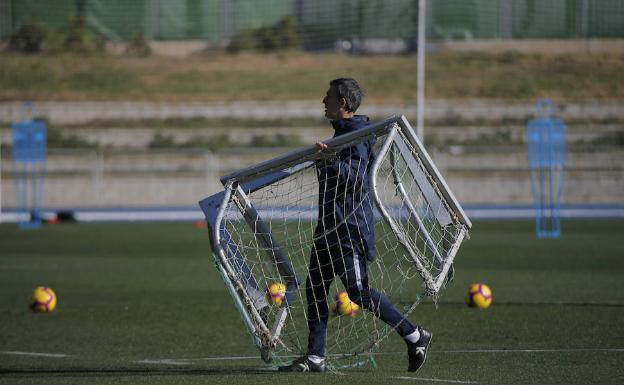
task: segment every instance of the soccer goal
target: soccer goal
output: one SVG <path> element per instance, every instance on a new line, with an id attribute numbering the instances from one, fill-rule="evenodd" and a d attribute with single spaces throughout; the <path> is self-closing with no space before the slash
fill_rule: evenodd
<path id="1" fill-rule="evenodd" d="M 373 158 L 366 168 L 371 184 L 369 189 L 374 207 L 374 229 L 377 258 L 368 265 L 369 286 L 385 294 L 407 317 L 426 297 L 436 299 L 452 274 L 452 265 L 460 245 L 467 235 L 471 224 L 405 117 L 395 116 L 348 134 L 327 140 L 328 150 L 321 152 L 314 146 L 303 148 L 223 177 L 224 191 L 200 201 L 209 226 L 216 265 L 253 340 L 265 361 L 278 365 L 306 352 L 308 335 L 305 284 L 318 215 L 319 195 L 318 168 L 339 158 L 352 159 L 347 155 L 358 143 L 373 143 Z M 328 324 L 327 355 L 337 367 L 362 363 L 392 330 L 371 313 L 363 311 L 355 315 L 331 315 Z M 281 283 L 285 289 L 282 300 L 277 304 L 267 297 L 267 288 L 273 283 Z M 344 289 L 340 280 L 335 279 L 328 295 L 330 309 L 336 294 Z M 345 222 L 351 213 L 347 212 L 343 215 Z"/>

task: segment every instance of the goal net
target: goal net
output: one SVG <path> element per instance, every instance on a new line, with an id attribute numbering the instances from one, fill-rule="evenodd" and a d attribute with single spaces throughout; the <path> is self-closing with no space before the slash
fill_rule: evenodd
<path id="1" fill-rule="evenodd" d="M 376 258 L 368 264 L 368 285 L 385 295 L 407 316 L 427 297 L 437 298 L 452 273 L 452 262 L 471 224 L 404 116 L 396 116 L 327 141 L 328 149 L 320 153 L 315 146 L 298 150 L 223 177 L 225 190 L 200 202 L 210 228 L 216 265 L 253 340 L 265 361 L 280 365 L 307 351 L 308 340 L 306 284 L 313 243 L 324 237 L 335 242 L 357 242 L 344 224 L 353 220 L 362 205 L 369 205 L 373 213 L 371 223 L 359 223 L 373 228 Z M 331 311 L 327 328 L 326 353 L 336 368 L 361 363 L 393 329 L 366 310 L 356 314 L 338 315 Z M 340 179 L 343 171 L 352 176 L 334 183 L 336 210 L 342 210 L 331 228 L 318 229 L 319 197 L 328 184 L 321 169 L 332 162 L 345 166 L 335 177 Z M 353 152 L 361 143 L 372 147 L 372 153 L 367 165 L 355 167 L 348 162 L 361 162 Z M 274 283 L 281 283 L 285 289 L 283 301 L 277 304 L 267 298 L 267 288 Z M 337 293 L 346 289 L 337 277 L 329 287 L 328 304 L 331 310 Z M 363 171 L 367 174 L 365 179 L 351 173 Z M 362 194 L 343 194 L 345 190 L 357 191 Z M 370 184 L 363 189 L 362 181 Z"/>

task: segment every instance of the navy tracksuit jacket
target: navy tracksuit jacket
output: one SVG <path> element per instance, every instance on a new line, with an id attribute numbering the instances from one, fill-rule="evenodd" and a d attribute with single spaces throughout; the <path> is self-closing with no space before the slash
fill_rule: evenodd
<path id="1" fill-rule="evenodd" d="M 398 331 L 401 336 L 405 336 L 415 331 L 415 327 L 392 304 L 385 296 L 368 286 L 367 262 L 375 259 L 374 213 L 370 185 L 370 167 L 373 161 L 372 147 L 375 139 L 341 150 L 335 159 L 317 161 L 317 174 L 319 182 L 319 214 L 310 258 L 309 273 L 306 283 L 306 292 L 308 308 L 308 322 L 309 332 L 308 353 L 324 357 L 328 310 L 327 295 L 334 277 L 340 278 L 351 299 L 363 308 L 371 312 Z M 352 118 L 332 121 L 336 137 L 367 127 L 369 119 L 365 116 L 356 115 Z"/>

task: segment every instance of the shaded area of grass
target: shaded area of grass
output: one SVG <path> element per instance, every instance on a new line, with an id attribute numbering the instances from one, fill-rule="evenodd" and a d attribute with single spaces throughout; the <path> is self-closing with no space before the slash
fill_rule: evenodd
<path id="1" fill-rule="evenodd" d="M 371 102 L 385 104 L 414 102 L 416 89 L 415 56 L 372 56 L 362 57 L 331 54 L 301 54 L 289 53 L 277 55 L 250 54 L 201 56 L 179 59 L 157 57 L 147 58 L 130 58 L 107 56 L 86 56 L 78 58 L 68 55 L 27 56 L 2 53 L 0 57 L 0 100 L 140 100 L 163 101 L 202 101 L 207 102 L 252 100 L 257 101 L 320 100 L 328 85 L 328 80 L 342 76 L 352 76 L 361 81 Z M 486 98 L 531 100 L 548 96 L 558 101 L 591 100 L 618 100 L 624 98 L 624 77 L 621 68 L 624 58 L 623 54 L 575 55 L 557 55 L 525 54 L 505 52 L 498 54 L 472 53 L 431 53 L 427 58 L 427 98 Z"/>

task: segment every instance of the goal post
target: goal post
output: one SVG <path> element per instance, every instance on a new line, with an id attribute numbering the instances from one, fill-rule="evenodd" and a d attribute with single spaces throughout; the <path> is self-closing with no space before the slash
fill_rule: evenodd
<path id="1" fill-rule="evenodd" d="M 401 307 L 406 317 L 425 298 L 438 296 L 445 285 L 457 251 L 472 225 L 407 120 L 404 116 L 393 116 L 359 130 L 327 140 L 328 149 L 321 152 L 314 146 L 299 149 L 222 177 L 224 191 L 202 200 L 200 204 L 209 226 L 215 262 L 250 335 L 265 361 L 280 364 L 307 350 L 307 303 L 305 285 L 312 246 L 316 239 L 338 237 L 357 243 L 347 225 L 359 221 L 358 226 L 367 226 L 374 231 L 376 258 L 368 264 L 369 285 L 384 294 Z M 330 315 L 327 336 L 327 354 L 331 357 L 352 361 L 372 351 L 392 330 L 371 313 L 363 312 L 355 317 Z M 338 164 L 343 175 L 335 192 L 335 210 L 342 210 L 333 228 L 318 234 L 319 200 L 319 186 L 327 186 L 319 169 L 328 164 Z M 286 288 L 284 299 L 278 306 L 265 298 L 266 288 L 273 282 L 283 283 Z M 362 143 L 370 146 L 371 157 L 364 168 L 368 178 L 357 175 L 363 168 L 353 150 Z M 362 204 L 369 204 L 374 208 L 371 224 L 357 212 Z M 335 293 L 342 290 L 340 280 L 336 279 L 326 290 L 330 307 Z M 348 201 L 344 191 L 354 190 L 352 201 Z M 367 189 L 357 185 L 363 180 L 371 180 Z"/>

